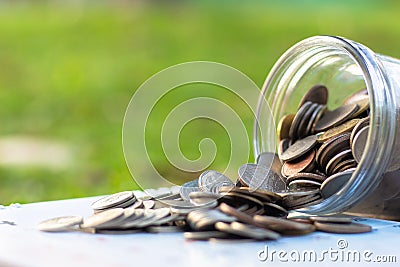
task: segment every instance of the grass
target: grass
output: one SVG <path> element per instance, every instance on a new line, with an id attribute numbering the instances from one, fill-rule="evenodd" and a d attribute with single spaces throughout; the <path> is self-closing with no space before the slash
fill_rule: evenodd
<path id="1" fill-rule="evenodd" d="M 0 166 L 0 203 L 29 202 L 104 194 L 117 191 L 137 188 L 126 167 L 122 151 L 121 140 L 122 122 L 125 110 L 130 98 L 141 83 L 155 73 L 174 64 L 196 60 L 206 60 L 224 63 L 239 69 L 261 86 L 268 71 L 281 54 L 294 43 L 307 37 L 320 34 L 341 35 L 365 44 L 375 51 L 400 58 L 400 41 L 398 12 L 400 5 L 394 1 L 352 1 L 348 3 L 335 1 L 321 4 L 317 1 L 308 1 L 304 6 L 272 1 L 265 3 L 256 2 L 246 6 L 235 3 L 214 5 L 211 1 L 201 5 L 190 2 L 179 3 L 171 6 L 156 4 L 95 4 L 69 5 L 59 2 L 50 4 L 4 3 L 0 6 L 0 136 L 25 135 L 62 141 L 75 149 L 74 164 L 66 169 L 54 170 L 37 167 Z M 201 130 L 205 125 L 194 123 L 193 128 L 188 127 L 182 135 L 181 146 L 186 156 L 194 158 L 200 155 L 197 149 L 198 141 L 206 135 Z M 219 144 L 218 156 L 211 167 L 217 169 L 223 168 L 230 150 L 226 135 L 220 127 L 213 125 L 207 133 Z M 163 173 L 180 176 L 180 181 L 195 177 L 172 171 L 161 154 L 156 152 L 159 147 L 154 149 L 154 160 Z M 175 95 L 166 98 L 164 107 L 170 110 L 180 95 L 182 99 L 191 98 L 178 90 Z M 225 99 L 223 92 L 210 88 L 206 91 L 217 98 Z M 247 117 L 245 122 L 251 125 L 251 118 Z M 157 117 L 155 123 L 161 123 L 161 117 Z"/>

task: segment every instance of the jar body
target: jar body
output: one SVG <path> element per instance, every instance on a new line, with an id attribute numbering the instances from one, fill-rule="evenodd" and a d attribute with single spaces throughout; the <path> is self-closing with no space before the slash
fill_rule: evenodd
<path id="1" fill-rule="evenodd" d="M 361 44 L 340 37 L 328 36 L 315 36 L 302 41 L 295 45 L 282 55 L 269 74 L 264 84 L 260 98 L 254 132 L 254 148 L 256 159 L 259 153 L 276 151 L 276 143 L 273 139 L 276 135 L 274 122 L 286 114 L 295 113 L 300 99 L 310 87 L 316 84 L 324 84 L 329 90 L 328 109 L 338 108 L 346 97 L 362 89 L 367 87 L 370 103 L 370 130 L 363 156 L 351 178 L 342 189 L 319 204 L 299 210 L 303 212 L 322 215 L 342 212 L 346 211 L 355 214 L 372 217 L 400 220 L 400 201 L 400 126 L 400 60 L 377 54 Z M 263 114 L 271 107 L 272 117 Z M 269 104 L 268 108 L 265 103 Z"/>

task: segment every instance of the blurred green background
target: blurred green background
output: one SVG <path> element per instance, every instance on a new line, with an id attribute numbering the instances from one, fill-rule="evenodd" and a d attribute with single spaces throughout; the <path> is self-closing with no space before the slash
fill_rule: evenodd
<path id="1" fill-rule="evenodd" d="M 121 142 L 122 123 L 125 109 L 133 93 L 147 78 L 166 67 L 186 61 L 201 60 L 221 62 L 239 69 L 261 86 L 269 70 L 281 54 L 293 44 L 307 37 L 320 34 L 339 35 L 361 42 L 378 52 L 400 58 L 400 1 L 245 1 L 183 1 L 75 1 L 0 1 L 0 204 L 20 203 L 96 195 L 137 188 L 125 165 Z M 224 164 L 224 156 L 213 162 L 215 170 Z M 224 141 L 225 136 L 215 129 L 216 143 Z M 198 130 L 189 131 L 186 136 L 196 141 Z M 220 155 L 228 154 L 229 146 L 223 146 Z"/>

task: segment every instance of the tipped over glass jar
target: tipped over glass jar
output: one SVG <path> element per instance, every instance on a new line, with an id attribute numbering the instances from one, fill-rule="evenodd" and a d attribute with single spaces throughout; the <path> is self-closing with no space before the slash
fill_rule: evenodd
<path id="1" fill-rule="evenodd" d="M 362 44 L 338 36 L 316 36 L 304 40 L 294 45 L 282 55 L 270 72 L 262 88 L 254 131 L 254 149 L 256 158 L 263 152 L 278 152 L 283 163 L 282 173 L 288 177 L 296 173 L 296 164 L 314 156 L 314 166 L 308 169 L 297 168 L 297 170 L 310 172 L 325 177 L 320 190 L 325 182 L 333 176 L 335 181 L 326 186 L 324 199 L 318 203 L 299 209 L 299 211 L 312 214 L 325 215 L 343 212 L 363 216 L 400 221 L 400 60 L 375 53 Z M 295 149 L 305 145 L 300 142 L 309 137 L 316 140 L 312 148 L 300 152 Z M 349 146 L 344 146 L 340 149 L 340 141 L 331 138 L 346 139 Z M 272 111 L 272 118 L 263 114 L 268 111 L 267 103 Z M 272 137 L 278 135 L 279 143 L 271 142 Z M 361 112 L 362 103 L 367 103 L 368 107 Z M 329 146 L 335 153 L 326 150 Z M 285 174 L 284 165 L 288 165 Z M 275 122 L 279 122 L 276 129 Z"/>

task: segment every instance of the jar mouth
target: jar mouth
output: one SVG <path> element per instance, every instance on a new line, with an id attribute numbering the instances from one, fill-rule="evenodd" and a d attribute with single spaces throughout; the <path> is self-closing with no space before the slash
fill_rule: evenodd
<path id="1" fill-rule="evenodd" d="M 342 37 L 332 36 L 315 36 L 304 40 L 294 45 L 281 56 L 270 72 L 263 86 L 261 98 L 266 98 L 272 109 L 273 116 L 276 120 L 283 109 L 280 101 L 289 95 L 286 80 L 288 76 L 302 75 L 301 69 L 307 68 L 299 58 L 310 58 L 329 53 L 343 54 L 356 64 L 361 71 L 363 80 L 368 91 L 370 103 L 370 128 L 363 156 L 349 181 L 336 193 L 318 204 L 297 210 L 304 213 L 329 214 L 342 212 L 350 208 L 363 198 L 367 196 L 379 183 L 381 176 L 388 165 L 394 140 L 395 114 L 389 111 L 395 107 L 394 99 L 390 97 L 390 85 L 383 69 L 381 62 L 375 53 L 365 46 Z M 259 127 L 254 126 L 254 149 L 256 156 L 265 148 L 259 139 Z M 259 118 L 263 108 L 260 100 L 257 115 Z M 271 120 L 269 127 L 276 124 Z"/>

